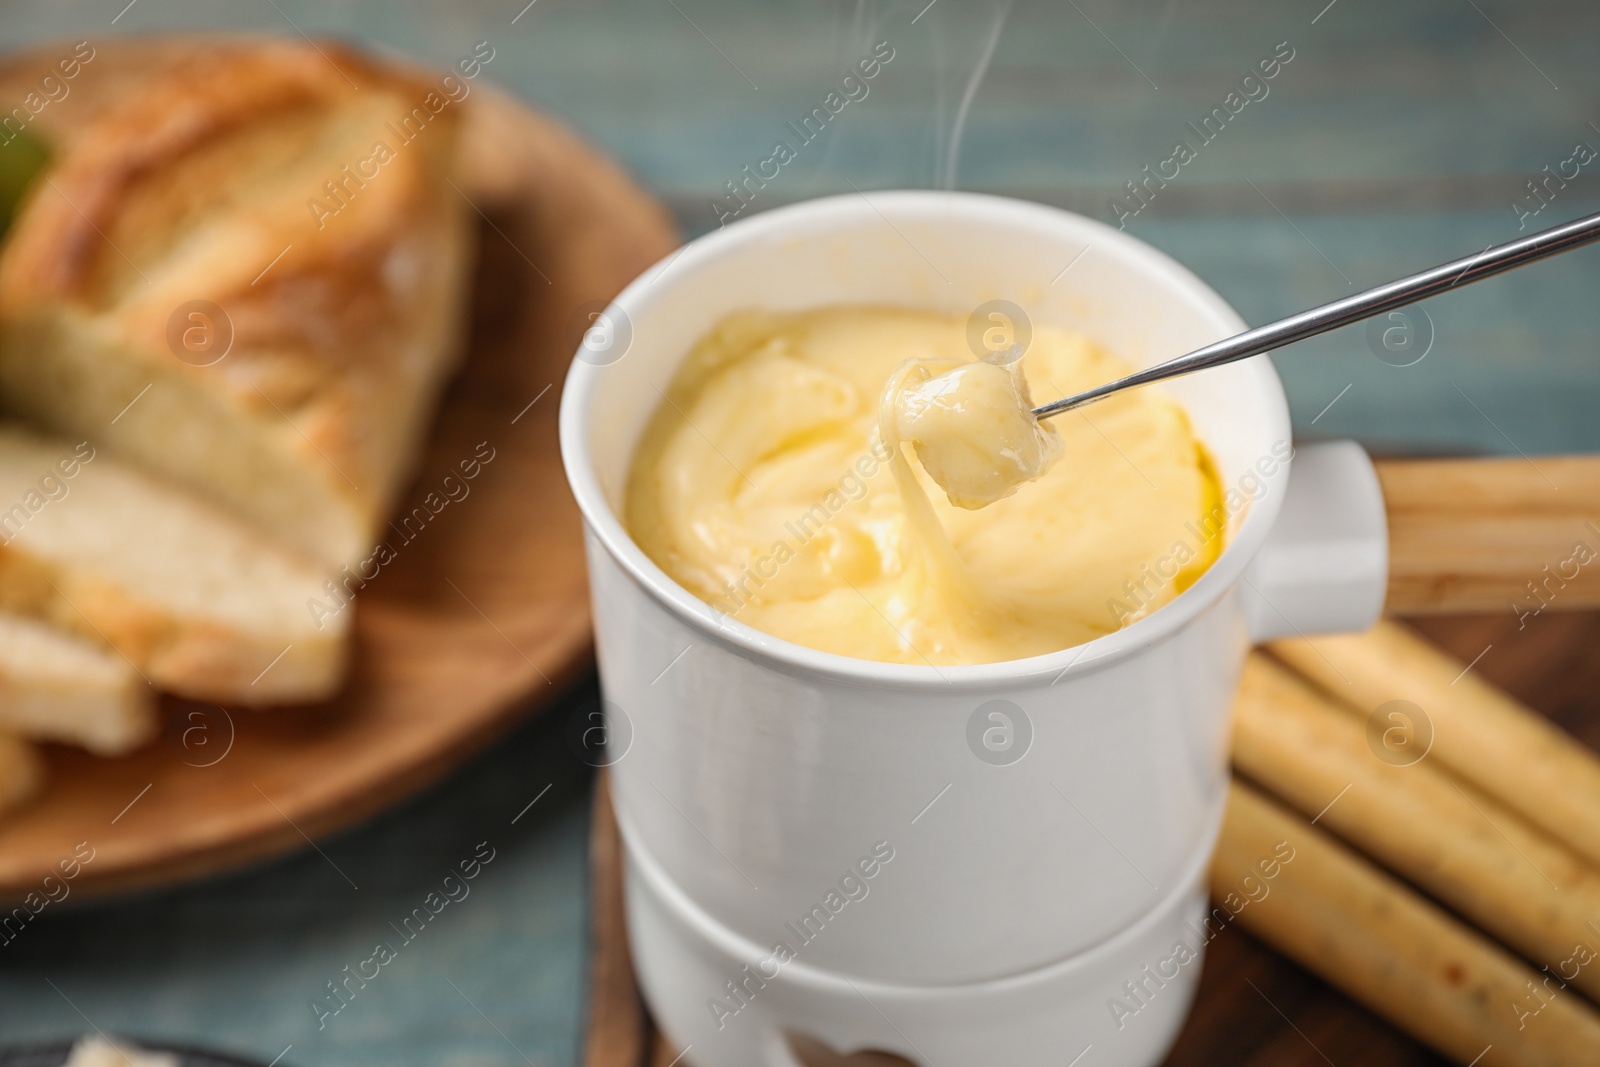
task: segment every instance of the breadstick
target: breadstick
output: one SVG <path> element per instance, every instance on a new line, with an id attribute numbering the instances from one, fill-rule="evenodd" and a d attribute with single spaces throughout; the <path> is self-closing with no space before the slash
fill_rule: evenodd
<path id="1" fill-rule="evenodd" d="M 1220 900 L 1237 893 L 1246 874 L 1266 894 L 1240 906 L 1238 923 L 1401 1028 L 1461 1063 L 1487 1067 L 1593 1067 L 1600 1044 L 1600 1017 L 1574 992 L 1533 971 L 1316 828 L 1235 781 L 1223 831 L 1211 869 L 1212 894 Z M 1265 858 L 1281 857 L 1284 842 L 1293 852 L 1268 881 L 1258 873 Z"/>
<path id="2" fill-rule="evenodd" d="M 0 734 L 0 816 L 28 801 L 37 791 L 43 781 L 43 762 L 35 747 L 27 741 L 9 734 Z"/>
<path id="3" fill-rule="evenodd" d="M 1397 766 L 1376 755 L 1361 721 L 1340 711 L 1333 701 L 1266 657 L 1255 653 L 1247 663 L 1236 708 L 1233 761 L 1240 772 L 1533 960 L 1595 996 L 1600 996 L 1600 965 L 1574 964 L 1576 945 L 1600 946 L 1600 926 L 1592 930 L 1586 924 L 1600 920 L 1600 872 L 1487 797 L 1474 797 L 1428 760 Z"/>
<path id="4" fill-rule="evenodd" d="M 1432 747 L 1429 757 L 1600 867 L 1600 759 L 1560 729 L 1484 681 L 1404 627 L 1385 620 L 1367 633 L 1277 642 L 1269 646 L 1272 653 L 1340 699 L 1364 719 L 1390 700 L 1403 699 L 1418 705 L 1432 723 Z"/>

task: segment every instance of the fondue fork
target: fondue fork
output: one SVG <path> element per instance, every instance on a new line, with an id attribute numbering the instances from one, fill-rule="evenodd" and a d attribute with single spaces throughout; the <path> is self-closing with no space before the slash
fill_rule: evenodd
<path id="1" fill-rule="evenodd" d="M 1039 420 L 1071 410 L 1127 389 L 1255 356 L 1419 301 L 1600 239 L 1600 211 L 1579 219 L 1411 275 L 1244 332 L 1109 383 L 1035 407 L 1031 413 Z"/>

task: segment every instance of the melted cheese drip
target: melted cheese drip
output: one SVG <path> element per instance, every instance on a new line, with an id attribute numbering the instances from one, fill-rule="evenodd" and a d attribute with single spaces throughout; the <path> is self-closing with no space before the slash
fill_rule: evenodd
<path id="1" fill-rule="evenodd" d="M 717 609 L 766 633 L 820 650 L 871 660 L 933 665 L 995 662 L 1043 654 L 1092 640 L 1167 603 L 1202 574 L 1220 551 L 1217 481 L 1181 407 L 1156 390 L 1129 391 L 1065 416 L 1042 426 L 1027 413 L 1033 395 L 1048 401 L 1124 375 L 1129 368 L 1080 335 L 1037 326 L 1031 348 L 1015 369 L 975 361 L 967 350 L 963 318 L 895 308 L 833 307 L 792 314 L 742 313 L 724 320 L 691 351 L 637 447 L 627 489 L 624 520 L 637 544 L 676 581 Z M 911 463 L 901 440 L 911 443 L 923 465 Z"/>

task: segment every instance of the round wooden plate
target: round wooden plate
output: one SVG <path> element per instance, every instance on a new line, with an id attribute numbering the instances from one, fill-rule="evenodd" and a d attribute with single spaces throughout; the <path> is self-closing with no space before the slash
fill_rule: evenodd
<path id="1" fill-rule="evenodd" d="M 48 783 L 31 805 L 0 821 L 0 899 L 15 900 L 35 890 L 81 842 L 94 854 L 71 882 L 72 896 L 149 886 L 204 875 L 301 847 L 309 840 L 360 820 L 436 779 L 583 673 L 591 657 L 590 618 L 578 512 L 567 488 L 558 452 L 557 412 L 562 379 L 589 313 L 678 241 L 667 213 L 619 169 L 564 128 L 487 88 L 480 79 L 467 99 L 460 188 L 481 222 L 468 359 L 445 398 L 415 483 L 399 498 L 407 510 L 485 441 L 494 454 L 464 499 L 450 504 L 359 594 L 351 680 L 341 697 L 321 706 L 258 712 L 168 701 L 166 735 L 130 757 L 104 760 L 65 747 L 47 747 Z M 92 107 L 145 72 L 204 43 L 201 39 L 155 38 L 101 45 L 63 98 L 38 113 L 38 128 L 68 132 Z M 0 66 L 0 100 L 21 100 L 71 45 L 37 48 Z"/>

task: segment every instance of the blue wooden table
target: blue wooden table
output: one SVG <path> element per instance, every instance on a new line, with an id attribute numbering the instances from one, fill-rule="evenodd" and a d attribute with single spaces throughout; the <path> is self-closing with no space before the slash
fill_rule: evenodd
<path id="1" fill-rule="evenodd" d="M 624 161 L 693 234 L 715 226 L 726 189 L 837 88 L 848 68 L 883 41 L 894 57 L 752 200 L 746 212 L 856 188 L 951 186 L 1047 201 L 1117 224 L 1182 259 L 1256 323 L 1600 207 L 1600 159 L 1573 168 L 1581 146 L 1600 150 L 1600 7 L 1573 2 L 1514 5 L 1501 0 L 1118 3 L 1108 0 L 1000 4 L 959 0 L 809 4 L 723 0 L 499 1 L 272 0 L 221 5 L 192 0 L 76 1 L 0 8 L 0 45 L 180 29 L 250 28 L 353 36 L 446 64 L 489 42 L 487 77 L 560 116 Z M 315 851 L 200 885 L 46 914 L 0 953 L 0 1040 L 45 1040 L 100 1029 L 225 1047 L 284 1064 L 568 1065 L 578 1062 L 583 1004 L 588 773 L 560 741 L 566 719 L 596 700 L 591 682 L 435 790 Z M 1404 327 L 1433 342 L 1419 363 L 1350 328 L 1277 356 L 1302 436 L 1355 436 L 1385 452 L 1536 453 L 1600 450 L 1600 250 L 1590 250 L 1431 302 Z M 484 839 L 496 850 L 466 899 L 452 905 L 334 1016 L 314 1005 Z"/>

